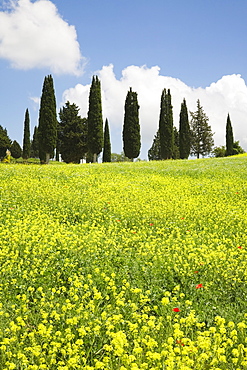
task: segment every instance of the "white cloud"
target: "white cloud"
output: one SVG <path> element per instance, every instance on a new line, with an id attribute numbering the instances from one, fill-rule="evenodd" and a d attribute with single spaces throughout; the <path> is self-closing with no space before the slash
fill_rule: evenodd
<path id="1" fill-rule="evenodd" d="M 147 158 L 147 152 L 151 145 L 158 126 L 161 92 L 164 87 L 171 90 L 173 108 L 174 124 L 178 129 L 179 123 L 179 116 L 182 100 L 186 98 L 187 106 L 189 111 L 195 111 L 198 98 L 202 106 L 209 119 L 209 123 L 215 133 L 214 138 L 216 146 L 225 145 L 225 132 L 227 115 L 229 111 L 233 129 L 235 140 L 239 140 L 242 147 L 247 151 L 247 87 L 240 75 L 232 75 L 224 76 L 218 81 L 205 88 L 192 88 L 188 86 L 180 80 L 170 77 L 159 75 L 160 70 L 157 65 L 151 68 L 134 66 L 130 66 L 123 70 L 121 80 L 116 79 L 112 65 L 102 67 L 97 73 L 101 81 L 102 91 L 102 100 L 103 114 L 104 118 L 108 118 L 111 134 L 112 150 L 115 152 L 122 152 L 122 131 L 124 112 L 124 105 L 127 92 L 131 86 L 138 94 L 138 100 L 140 107 L 140 120 L 142 140 L 142 147 L 141 158 Z M 65 91 L 63 97 L 63 101 L 75 102 L 81 109 L 81 113 L 83 117 L 87 115 L 88 103 L 89 85 L 84 86 L 78 83 L 75 87 Z"/>
<path id="2" fill-rule="evenodd" d="M 83 70 L 83 65 L 85 61 L 81 54 L 76 32 L 75 27 L 65 22 L 59 14 L 55 5 L 50 0 L 38 0 L 33 3 L 29 0 L 10 0 L 7 9 L 0 12 L 0 57 L 9 60 L 13 68 L 21 69 L 42 68 L 49 68 L 53 74 L 69 74 L 80 75 Z"/>

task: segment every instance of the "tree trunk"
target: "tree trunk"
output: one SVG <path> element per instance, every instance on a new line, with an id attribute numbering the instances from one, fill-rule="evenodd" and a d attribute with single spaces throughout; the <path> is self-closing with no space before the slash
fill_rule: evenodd
<path id="1" fill-rule="evenodd" d="M 46 153 L 46 162 L 44 163 L 49 164 L 50 158 L 50 153 Z"/>
<path id="2" fill-rule="evenodd" d="M 93 155 L 93 163 L 97 163 L 97 155 L 95 152 Z"/>

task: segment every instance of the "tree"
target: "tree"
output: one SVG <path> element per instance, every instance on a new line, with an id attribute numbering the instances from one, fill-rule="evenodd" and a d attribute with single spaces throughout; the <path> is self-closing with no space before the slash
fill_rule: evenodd
<path id="1" fill-rule="evenodd" d="M 25 114 L 24 127 L 23 144 L 23 153 L 22 155 L 24 160 L 27 160 L 30 156 L 30 145 L 31 147 L 30 140 L 30 123 L 29 112 L 27 108 Z"/>
<path id="2" fill-rule="evenodd" d="M 197 112 L 190 112 L 192 118 L 191 119 L 191 154 L 196 155 L 198 159 L 200 155 L 204 156 L 209 154 L 212 150 L 214 144 L 213 135 L 211 128 L 208 123 L 209 120 L 200 104 L 199 99 L 197 102 Z"/>
<path id="3" fill-rule="evenodd" d="M 233 155 L 236 155 L 245 153 L 244 149 L 240 146 L 239 141 L 235 141 L 233 144 Z"/>
<path id="4" fill-rule="evenodd" d="M 185 98 L 183 101 L 181 105 L 180 117 L 179 124 L 179 148 L 180 158 L 183 159 L 188 159 L 190 153 L 191 141 L 190 135 L 191 137 L 188 115 L 187 107 Z"/>
<path id="5" fill-rule="evenodd" d="M 170 89 L 169 88 L 167 93 L 166 90 L 167 89 L 163 89 L 161 97 L 160 109 L 159 126 L 160 139 L 161 155 L 161 159 L 172 159 L 173 149 L 174 138 L 173 133 L 173 114 L 172 110 Z"/>
<path id="6" fill-rule="evenodd" d="M 111 155 L 111 162 L 129 162 L 132 160 L 130 159 L 129 158 L 125 156 L 124 152 L 121 152 L 121 154 L 113 153 Z"/>
<path id="7" fill-rule="evenodd" d="M 38 134 L 38 129 L 36 125 L 34 128 L 34 130 L 33 137 L 31 142 L 31 146 L 30 155 L 32 158 L 38 158 L 39 156 L 39 151 Z"/>
<path id="8" fill-rule="evenodd" d="M 226 150 L 225 146 L 221 146 L 219 147 L 215 147 L 212 152 L 215 158 L 216 157 L 225 157 L 226 155 Z"/>
<path id="9" fill-rule="evenodd" d="M 111 148 L 110 137 L 108 121 L 107 118 L 105 122 L 104 137 L 104 141 L 103 158 L 103 162 L 111 162 Z"/>
<path id="10" fill-rule="evenodd" d="M 161 155 L 160 142 L 160 138 L 159 129 L 154 137 L 152 145 L 148 152 L 148 159 L 151 160 L 161 160 Z"/>
<path id="11" fill-rule="evenodd" d="M 234 150 L 233 145 L 234 143 L 233 132 L 230 117 L 228 112 L 226 127 L 226 156 L 230 156 L 234 154 Z"/>
<path id="12" fill-rule="evenodd" d="M 4 158 L 6 154 L 6 150 L 10 149 L 11 145 L 11 141 L 9 137 L 8 136 L 6 128 L 5 130 L 0 124 L 0 158 L 2 159 Z"/>
<path id="13" fill-rule="evenodd" d="M 103 145 L 103 120 L 102 115 L 101 92 L 101 85 L 99 80 L 97 76 L 93 76 L 92 83 L 90 89 L 89 99 L 88 122 L 88 148 L 89 152 L 93 154 L 93 162 L 96 162 L 99 154 L 101 153 Z"/>
<path id="14" fill-rule="evenodd" d="M 173 135 L 174 139 L 173 148 L 172 158 L 174 159 L 178 159 L 180 158 L 179 145 L 179 133 L 176 127 L 174 125 L 173 130 Z"/>
<path id="15" fill-rule="evenodd" d="M 80 163 L 80 159 L 84 158 L 86 154 L 87 150 L 87 118 L 81 118 L 79 114 L 79 107 L 67 101 L 64 107 L 61 108 L 59 113 L 60 121 L 58 127 L 59 148 L 62 159 L 67 163 Z"/>
<path id="16" fill-rule="evenodd" d="M 138 102 L 137 93 L 132 91 L 131 87 L 127 94 L 125 102 L 125 108 L 124 121 L 122 137 L 123 137 L 123 148 L 125 155 L 133 161 L 134 159 L 138 157 L 140 153 L 141 143 L 140 129 L 139 118 L 139 107 Z"/>
<path id="17" fill-rule="evenodd" d="M 10 149 L 11 153 L 11 156 L 16 159 L 21 157 L 22 155 L 22 149 L 18 142 L 15 139 L 11 145 Z"/>
<path id="18" fill-rule="evenodd" d="M 39 155 L 41 163 L 45 163 L 48 164 L 51 156 L 53 157 L 56 144 L 57 136 L 57 128 L 56 105 L 55 94 L 52 75 L 47 75 L 44 80 L 41 99 L 39 115 L 38 137 L 39 147 Z"/>

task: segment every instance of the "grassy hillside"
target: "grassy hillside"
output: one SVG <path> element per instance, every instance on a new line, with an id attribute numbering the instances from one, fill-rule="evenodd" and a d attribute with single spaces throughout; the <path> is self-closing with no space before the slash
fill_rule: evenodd
<path id="1" fill-rule="evenodd" d="M 246 287 L 247 269 L 247 155 L 228 158 L 153 162 L 71 165 L 0 165 L 1 220 L 0 225 L 0 369 L 60 370 L 81 369 L 136 370 L 141 369 L 196 370 L 215 369 L 247 369 L 247 291 Z"/>

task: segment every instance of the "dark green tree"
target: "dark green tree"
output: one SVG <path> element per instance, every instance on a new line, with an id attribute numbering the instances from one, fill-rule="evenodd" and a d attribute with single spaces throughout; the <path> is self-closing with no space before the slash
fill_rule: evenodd
<path id="1" fill-rule="evenodd" d="M 103 157 L 102 161 L 105 162 L 111 162 L 111 147 L 110 136 L 108 120 L 106 119 L 105 123 L 104 136 L 104 144 L 103 153 Z"/>
<path id="2" fill-rule="evenodd" d="M 138 157 L 140 153 L 141 143 L 140 127 L 139 120 L 139 107 L 138 102 L 137 93 L 132 91 L 131 87 L 127 94 L 125 102 L 125 108 L 124 121 L 122 137 L 123 137 L 123 148 L 125 155 L 133 161 L 134 159 Z"/>
<path id="3" fill-rule="evenodd" d="M 90 89 L 89 99 L 88 122 L 88 150 L 93 156 L 93 162 L 96 162 L 99 154 L 101 153 L 103 145 L 103 121 L 102 114 L 101 91 L 101 85 L 99 80 L 97 76 L 93 76 L 92 83 Z"/>
<path id="4" fill-rule="evenodd" d="M 80 163 L 80 160 L 85 157 L 87 150 L 87 118 L 81 118 L 79 114 L 79 107 L 67 101 L 64 107 L 61 108 L 59 113 L 60 121 L 58 127 L 59 149 L 63 161 L 67 163 Z"/>
<path id="5" fill-rule="evenodd" d="M 14 140 L 11 145 L 10 149 L 11 153 L 11 156 L 16 159 L 21 157 L 22 155 L 22 149 L 18 142 L 15 140 Z"/>
<path id="6" fill-rule="evenodd" d="M 174 159 L 178 159 L 180 158 L 179 145 L 179 133 L 176 127 L 174 125 L 173 130 L 173 138 L 174 136 L 173 151 L 172 158 Z"/>
<path id="7" fill-rule="evenodd" d="M 7 148 L 9 151 L 11 147 L 11 141 L 9 137 L 8 136 L 7 130 L 5 129 L 0 125 L 0 159 L 3 159 L 5 157 Z"/>
<path id="8" fill-rule="evenodd" d="M 174 139 L 173 128 L 173 113 L 172 109 L 170 89 L 166 92 L 166 89 L 163 89 L 161 97 L 160 111 L 159 124 L 160 141 L 161 153 L 161 159 L 170 159 L 172 158 L 173 150 Z"/>
<path id="9" fill-rule="evenodd" d="M 208 123 L 209 120 L 202 107 L 199 100 L 197 102 L 197 108 L 196 112 L 190 112 L 191 116 L 191 154 L 196 155 L 199 159 L 200 155 L 204 156 L 210 154 L 213 148 L 214 142 L 211 127 Z"/>
<path id="10" fill-rule="evenodd" d="M 36 125 L 34 128 L 34 130 L 33 137 L 31 142 L 31 146 L 30 155 L 32 158 L 39 158 L 39 151 L 38 134 L 38 129 Z"/>
<path id="11" fill-rule="evenodd" d="M 47 75 L 44 80 L 41 99 L 39 115 L 38 137 L 39 147 L 39 155 L 41 163 L 49 163 L 50 158 L 54 156 L 54 150 L 56 146 L 57 136 L 57 126 L 56 107 L 56 103 L 53 79 L 51 75 Z"/>
<path id="12" fill-rule="evenodd" d="M 235 141 L 233 144 L 233 155 L 236 155 L 245 153 L 244 149 L 240 146 L 239 141 Z"/>
<path id="13" fill-rule="evenodd" d="M 226 156 L 230 156 L 234 154 L 233 143 L 234 145 L 234 140 L 232 127 L 230 117 L 228 112 L 226 127 Z"/>
<path id="14" fill-rule="evenodd" d="M 161 155 L 160 142 L 160 138 L 159 129 L 154 137 L 152 145 L 148 152 L 148 159 L 151 160 L 161 160 Z"/>
<path id="15" fill-rule="evenodd" d="M 129 162 L 132 160 L 130 159 L 129 158 L 125 156 L 124 152 L 122 151 L 120 154 L 116 153 L 112 153 L 111 156 L 111 162 Z"/>
<path id="16" fill-rule="evenodd" d="M 23 144 L 23 152 L 22 156 L 24 160 L 27 160 L 30 156 L 30 149 L 31 145 L 30 140 L 30 123 L 29 112 L 27 108 L 25 114 L 24 127 Z"/>
<path id="17" fill-rule="evenodd" d="M 185 98 L 181 105 L 180 117 L 179 124 L 179 148 L 180 158 L 183 159 L 188 159 L 190 153 L 191 141 L 191 137 L 189 121 L 187 107 Z"/>

